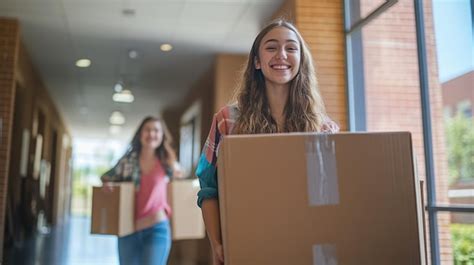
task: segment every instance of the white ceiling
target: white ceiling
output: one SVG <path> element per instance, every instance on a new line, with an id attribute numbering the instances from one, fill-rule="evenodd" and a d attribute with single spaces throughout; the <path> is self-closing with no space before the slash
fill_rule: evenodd
<path id="1" fill-rule="evenodd" d="M 110 138 L 108 120 L 113 110 L 121 110 L 127 120 L 120 135 L 114 137 L 121 139 L 129 139 L 138 122 L 147 114 L 157 114 L 164 108 L 171 106 L 184 97 L 193 83 L 211 66 L 216 53 L 248 53 L 253 40 L 261 26 L 282 4 L 284 0 L 0 0 L 0 16 L 13 17 L 20 19 L 22 39 L 36 67 L 65 119 L 74 137 Z M 116 103 L 112 102 L 113 86 L 121 78 L 132 91 L 136 99 L 132 104 Z M 80 58 L 88 58 L 92 60 L 91 67 L 83 69 L 75 67 L 75 61 Z M 171 43 L 174 47 L 172 51 L 167 53 L 161 51 L 159 47 L 163 43 Z M 133 60 L 127 57 L 130 49 L 138 50 L 140 58 Z M 123 15 L 123 9 L 134 9 L 135 15 L 130 16 Z"/>

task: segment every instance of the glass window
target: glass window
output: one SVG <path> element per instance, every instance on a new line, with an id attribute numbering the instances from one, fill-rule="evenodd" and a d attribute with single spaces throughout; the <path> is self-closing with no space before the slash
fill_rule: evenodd
<path id="1" fill-rule="evenodd" d="M 440 84 L 438 88 L 442 95 L 440 104 L 445 108 L 449 108 L 450 112 L 445 114 L 438 123 L 445 136 L 445 146 L 446 160 L 434 161 L 446 167 L 447 182 L 437 181 L 437 187 L 448 186 L 444 191 L 448 193 L 447 201 L 437 198 L 440 203 L 445 204 L 468 205 L 474 206 L 474 130 L 472 105 L 474 100 L 474 50 L 472 20 L 473 22 L 471 0 L 458 0 L 454 1 L 438 0 L 433 0 L 432 10 L 435 36 L 435 52 L 438 59 L 437 67 L 431 71 L 437 70 L 437 78 Z"/>
<path id="2" fill-rule="evenodd" d="M 450 253 L 454 259 L 450 260 L 442 261 L 441 264 L 453 264 L 455 265 L 474 264 L 474 213 L 446 212 L 439 212 L 437 215 L 438 221 L 438 225 L 447 227 L 449 232 L 440 235 L 440 240 L 446 239 L 452 244 L 440 248 L 440 253 Z"/>
<path id="3" fill-rule="evenodd" d="M 428 239 L 436 246 L 430 250 L 435 264 L 474 264 L 474 257 L 470 256 L 467 261 L 458 257 L 459 237 L 471 239 L 467 244 L 474 245 L 473 238 L 469 233 L 472 228 L 474 212 L 474 128 L 473 120 L 474 82 L 474 59 L 472 1 L 466 0 L 444 0 L 422 1 L 400 0 L 373 16 L 366 16 L 386 1 L 364 0 L 346 0 L 346 13 L 347 66 L 350 127 L 352 131 L 410 131 L 413 137 L 414 149 L 420 177 L 425 178 L 425 152 L 432 156 L 433 171 L 428 180 L 436 185 L 427 188 L 426 192 L 433 200 L 428 205 L 433 222 L 429 222 L 431 231 L 437 234 Z M 423 32 L 417 30 L 417 20 L 418 16 L 414 2 L 422 4 L 423 18 Z M 425 73 L 420 74 L 419 67 L 426 62 L 427 87 L 420 85 Z M 420 91 L 427 91 L 429 95 L 428 101 L 429 111 L 421 104 L 422 95 Z M 424 129 L 424 117 L 431 117 L 429 127 Z M 431 140 L 428 147 L 424 143 L 424 135 L 428 135 Z M 417 36 L 424 37 L 424 42 L 418 46 Z M 363 25 L 354 29 L 347 25 Z M 422 55 L 418 53 L 424 46 L 425 51 Z M 423 61 L 418 61 L 420 55 Z"/>

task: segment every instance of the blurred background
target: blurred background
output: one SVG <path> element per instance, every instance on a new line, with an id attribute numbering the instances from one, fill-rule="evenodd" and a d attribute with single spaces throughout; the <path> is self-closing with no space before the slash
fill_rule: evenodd
<path id="1" fill-rule="evenodd" d="M 430 264 L 474 264 L 474 137 L 473 114 L 474 89 L 473 0 L 133 0 L 0 0 L 0 225 L 0 258 L 3 264 L 118 264 L 115 236 L 90 235 L 90 221 L 92 185 L 100 185 L 99 176 L 113 165 L 124 151 L 141 119 L 147 115 L 162 115 L 174 136 L 174 145 L 190 179 L 195 177 L 193 172 L 210 126 L 212 115 L 229 101 L 256 34 L 271 19 L 282 17 L 294 22 L 311 48 L 316 65 L 319 84 L 329 115 L 346 131 L 408 131 L 412 133 L 419 174 L 425 181 L 426 224 Z M 210 251 L 207 239 L 174 241 L 169 264 L 210 264 Z"/>

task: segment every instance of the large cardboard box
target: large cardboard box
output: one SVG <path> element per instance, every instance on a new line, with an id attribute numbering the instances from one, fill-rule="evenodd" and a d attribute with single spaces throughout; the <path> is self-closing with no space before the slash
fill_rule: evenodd
<path id="1" fill-rule="evenodd" d="M 123 236 L 130 234 L 134 232 L 134 207 L 135 191 L 134 184 L 130 182 L 112 183 L 113 189 L 110 191 L 106 191 L 101 187 L 93 187 L 92 211 L 91 234 L 105 234 Z"/>
<path id="2" fill-rule="evenodd" d="M 219 151 L 218 166 L 218 176 L 223 243 L 226 265 L 311 265 L 381 265 L 414 265 L 425 264 L 420 193 L 414 170 L 411 136 L 408 132 L 392 133 L 372 133 L 324 135 L 320 134 L 297 134 L 234 136 L 225 137 Z"/>
<path id="3" fill-rule="evenodd" d="M 175 180 L 171 182 L 168 192 L 170 193 L 169 199 L 173 214 L 171 219 L 172 235 L 173 240 L 180 240 L 201 239 L 205 237 L 205 230 L 201 211 L 197 205 L 197 194 L 200 188 L 198 179 L 186 179 L 184 180 Z"/>

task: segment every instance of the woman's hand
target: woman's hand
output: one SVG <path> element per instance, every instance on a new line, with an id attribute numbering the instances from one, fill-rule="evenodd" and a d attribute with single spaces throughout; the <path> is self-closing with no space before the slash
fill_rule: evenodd
<path id="1" fill-rule="evenodd" d="M 173 171 L 172 178 L 182 179 L 186 177 L 186 174 L 185 176 L 184 171 L 181 166 L 176 160 L 173 164 Z"/>
<path id="2" fill-rule="evenodd" d="M 224 265 L 224 258 L 223 245 L 221 244 L 216 243 L 216 244 L 212 246 L 213 260 L 213 265 Z"/>
<path id="3" fill-rule="evenodd" d="M 108 193 L 108 192 L 112 192 L 114 189 L 113 182 L 103 182 L 102 191 Z"/>
<path id="4" fill-rule="evenodd" d="M 209 240 L 210 240 L 212 249 L 213 263 L 215 265 L 224 265 L 224 255 L 221 234 L 220 218 L 220 214 L 218 200 L 214 198 L 215 199 L 206 199 L 202 202 L 202 206 L 201 208 L 205 225 Z"/>

